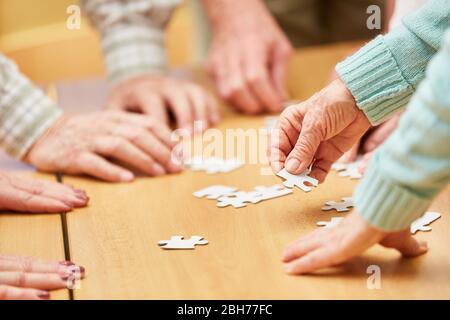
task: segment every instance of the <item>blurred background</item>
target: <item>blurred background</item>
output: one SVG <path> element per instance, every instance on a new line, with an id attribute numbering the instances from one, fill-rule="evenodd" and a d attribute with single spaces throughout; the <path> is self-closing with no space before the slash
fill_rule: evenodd
<path id="1" fill-rule="evenodd" d="M 66 11 L 68 6 L 78 4 L 77 0 L 41 0 L 37 1 L 23 0 L 0 0 L 0 52 L 13 59 L 19 66 L 22 72 L 38 83 L 49 83 L 60 80 L 76 79 L 84 77 L 96 76 L 104 74 L 104 70 L 98 36 L 84 17 L 79 30 L 70 30 L 66 28 L 66 22 L 68 15 Z M 192 6 L 182 2 L 170 23 L 167 35 L 168 57 L 171 66 L 189 65 L 198 59 L 198 39 L 194 38 L 196 28 L 198 24 L 194 23 Z"/>

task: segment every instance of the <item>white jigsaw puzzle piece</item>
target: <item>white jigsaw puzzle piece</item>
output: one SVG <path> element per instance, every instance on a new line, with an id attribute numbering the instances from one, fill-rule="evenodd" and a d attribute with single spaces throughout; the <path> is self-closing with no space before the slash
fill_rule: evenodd
<path id="1" fill-rule="evenodd" d="M 315 179 L 307 175 L 311 172 L 308 170 L 300 174 L 296 175 L 290 173 L 284 168 L 276 174 L 278 176 L 284 179 L 283 185 L 289 188 L 293 188 L 295 186 L 306 192 L 307 192 L 311 191 L 313 187 L 317 187 L 318 185 L 318 180 Z M 306 182 L 311 183 L 312 187 L 305 184 Z"/>
<path id="2" fill-rule="evenodd" d="M 247 192 L 243 191 L 239 191 L 227 196 L 225 196 L 218 198 L 218 201 L 217 206 L 222 208 L 230 205 L 234 207 L 235 208 L 239 208 L 244 207 L 248 204 L 246 203 L 251 203 L 255 204 L 263 200 L 263 197 L 259 192 L 255 191 Z"/>
<path id="3" fill-rule="evenodd" d="M 424 231 L 424 232 L 433 230 L 432 229 L 429 225 L 441 217 L 441 214 L 437 212 L 433 212 L 429 211 L 430 212 L 427 212 L 421 217 L 414 221 L 411 225 L 410 230 L 411 234 L 415 234 L 419 231 Z"/>
<path id="4" fill-rule="evenodd" d="M 321 221 L 317 222 L 317 226 L 326 228 L 330 228 L 334 227 L 340 223 L 344 218 L 342 217 L 332 217 L 330 221 Z"/>
<path id="5" fill-rule="evenodd" d="M 336 171 L 338 172 L 339 176 L 344 177 L 350 177 L 350 179 L 358 179 L 362 178 L 362 174 L 359 171 L 359 167 L 362 161 L 358 160 L 353 162 L 347 163 L 334 163 L 331 168 Z"/>
<path id="6" fill-rule="evenodd" d="M 215 157 L 204 158 L 199 156 L 197 156 L 189 159 L 184 162 L 185 165 L 190 167 L 194 171 L 204 171 L 209 174 L 223 173 L 227 173 L 237 169 L 243 165 L 243 163 L 241 160 L 234 158 L 227 159 L 223 159 Z"/>
<path id="7" fill-rule="evenodd" d="M 351 210 L 348 208 L 350 208 L 354 207 L 354 203 L 352 197 L 344 197 L 341 202 L 332 201 L 328 201 L 326 202 L 324 207 L 320 209 L 324 211 L 335 210 L 338 212 L 345 212 Z"/>
<path id="8" fill-rule="evenodd" d="M 185 240 L 183 236 L 172 236 L 170 240 L 164 240 L 158 241 L 158 245 L 162 247 L 164 249 L 170 249 L 174 250 L 179 249 L 181 250 L 186 249 L 195 249 L 195 245 L 204 245 L 208 244 L 208 241 L 203 239 L 203 237 L 199 236 L 191 236 L 191 238 Z"/>
<path id="9" fill-rule="evenodd" d="M 206 195 L 207 199 L 217 199 L 223 196 L 227 196 L 232 194 L 238 189 L 236 188 L 227 186 L 219 185 L 214 185 L 197 191 L 193 193 L 194 196 L 200 198 L 205 197 Z"/>
<path id="10" fill-rule="evenodd" d="M 272 185 L 274 186 L 267 187 L 263 186 L 259 186 L 255 187 L 255 191 L 257 191 L 262 196 L 262 200 L 267 200 L 287 195 L 293 193 L 293 190 L 285 187 L 281 185 Z"/>

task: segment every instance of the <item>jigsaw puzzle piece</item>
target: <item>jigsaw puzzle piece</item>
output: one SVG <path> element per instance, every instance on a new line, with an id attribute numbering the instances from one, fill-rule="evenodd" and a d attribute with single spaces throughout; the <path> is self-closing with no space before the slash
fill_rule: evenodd
<path id="1" fill-rule="evenodd" d="M 340 217 L 334 217 L 329 221 L 320 221 L 316 223 L 318 227 L 330 228 L 334 227 L 340 223 L 344 218 Z"/>
<path id="2" fill-rule="evenodd" d="M 293 188 L 295 186 L 306 192 L 310 192 L 313 188 L 318 186 L 318 180 L 315 179 L 309 176 L 310 171 L 308 170 L 300 174 L 296 175 L 290 173 L 284 168 L 276 174 L 278 176 L 284 179 L 283 185 L 289 188 Z M 306 183 L 312 184 L 309 186 Z"/>
<path id="3" fill-rule="evenodd" d="M 166 249 L 170 249 L 174 250 L 179 249 L 195 249 L 195 245 L 204 245 L 208 244 L 208 241 L 203 239 L 203 237 L 199 236 L 193 236 L 192 235 L 190 239 L 184 239 L 184 237 L 182 236 L 172 236 L 170 240 L 164 240 L 158 241 L 158 245 L 162 247 L 160 248 Z"/>
<path id="4" fill-rule="evenodd" d="M 345 212 L 350 210 L 348 209 L 354 207 L 353 199 L 350 197 L 344 197 L 341 202 L 332 201 L 328 201 L 326 202 L 324 207 L 320 209 L 324 211 L 335 210 L 338 212 Z"/>
<path id="5" fill-rule="evenodd" d="M 283 186 L 279 185 L 276 185 L 268 187 L 263 186 L 259 186 L 255 187 L 255 191 L 256 191 L 262 196 L 262 200 L 267 200 L 286 195 L 293 193 L 292 189 L 286 188 Z"/>
<path id="6" fill-rule="evenodd" d="M 217 206 L 222 208 L 230 205 L 234 207 L 235 208 L 239 208 L 244 207 L 248 204 L 246 203 L 251 203 L 255 204 L 264 199 L 263 198 L 263 197 L 259 192 L 255 191 L 247 192 L 243 191 L 239 191 L 227 196 L 225 196 L 218 198 L 218 201 Z"/>
<path id="7" fill-rule="evenodd" d="M 214 185 L 197 191 L 192 194 L 196 197 L 201 198 L 206 196 L 208 200 L 209 199 L 213 199 L 214 200 L 219 198 L 223 196 L 227 196 L 232 194 L 238 189 L 236 188 L 227 186 L 219 185 Z"/>
<path id="8" fill-rule="evenodd" d="M 432 229 L 429 225 L 441 217 L 441 214 L 437 212 L 433 212 L 429 211 L 430 212 L 427 212 L 421 217 L 414 221 L 411 225 L 410 230 L 411 234 L 415 234 L 419 231 L 424 231 L 424 232 L 433 230 Z"/>

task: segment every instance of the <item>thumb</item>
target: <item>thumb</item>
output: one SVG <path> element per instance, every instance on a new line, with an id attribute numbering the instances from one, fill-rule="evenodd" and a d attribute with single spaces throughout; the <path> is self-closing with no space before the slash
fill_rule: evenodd
<path id="1" fill-rule="evenodd" d="M 394 233 L 387 236 L 379 243 L 388 248 L 392 248 L 398 250 L 403 256 L 408 257 L 415 257 L 423 254 L 427 252 L 428 250 L 427 242 L 425 241 L 418 240 L 411 235 L 409 229 L 404 231 Z"/>
<path id="2" fill-rule="evenodd" d="M 307 113 L 303 121 L 301 131 L 296 143 L 293 149 L 287 158 L 285 168 L 286 166 L 287 171 L 293 174 L 300 174 L 308 168 L 312 162 L 319 146 L 323 139 L 323 136 L 320 132 L 320 130 L 315 130 L 316 122 L 313 116 L 311 116 L 311 113 Z"/>

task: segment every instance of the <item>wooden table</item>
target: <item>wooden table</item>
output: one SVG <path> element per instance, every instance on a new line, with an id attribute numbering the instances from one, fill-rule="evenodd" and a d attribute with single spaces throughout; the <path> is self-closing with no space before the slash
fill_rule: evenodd
<path id="1" fill-rule="evenodd" d="M 87 277 L 73 295 L 74 299 L 310 299 L 318 298 L 335 299 L 382 299 L 450 298 L 450 256 L 448 250 L 450 239 L 450 188 L 446 189 L 433 203 L 431 210 L 441 212 L 443 217 L 434 223 L 432 232 L 417 234 L 419 238 L 428 240 L 431 248 L 429 253 L 417 259 L 403 259 L 394 251 L 376 247 L 338 269 L 332 269 L 313 275 L 295 277 L 284 274 L 280 260 L 282 250 L 289 242 L 316 228 L 316 222 L 345 214 L 332 214 L 319 210 L 325 201 L 351 195 L 356 182 L 332 173 L 324 184 L 307 194 L 297 189 L 292 195 L 241 208 L 217 208 L 214 201 L 194 198 L 192 192 L 213 184 L 231 185 L 247 191 L 258 185 L 273 185 L 281 182 L 275 175 L 260 175 L 261 165 L 247 165 L 231 173 L 211 175 L 187 170 L 181 174 L 155 178 L 141 178 L 130 184 L 109 184 L 86 178 L 63 176 L 64 182 L 86 190 L 92 199 L 89 207 L 67 214 L 68 244 L 64 253 L 62 225 L 59 215 L 0 215 L 0 252 L 11 252 L 57 259 L 70 255 L 73 260 L 86 267 Z M 289 91 L 294 99 L 305 99 L 324 85 L 334 64 L 347 54 L 348 44 L 298 50 L 293 60 L 289 78 Z M 157 241 L 177 234 L 186 236 L 201 235 L 211 242 L 192 251 L 164 251 L 156 245 Z M 264 124 L 263 117 L 247 117 L 224 109 L 224 120 L 218 127 L 223 133 L 226 128 L 261 128 Z M 382 285 L 381 290 L 369 290 L 366 285 L 368 277 L 367 270 L 368 265 L 377 265 L 381 267 Z M 54 298 L 67 298 L 66 292 L 60 291 Z"/>

